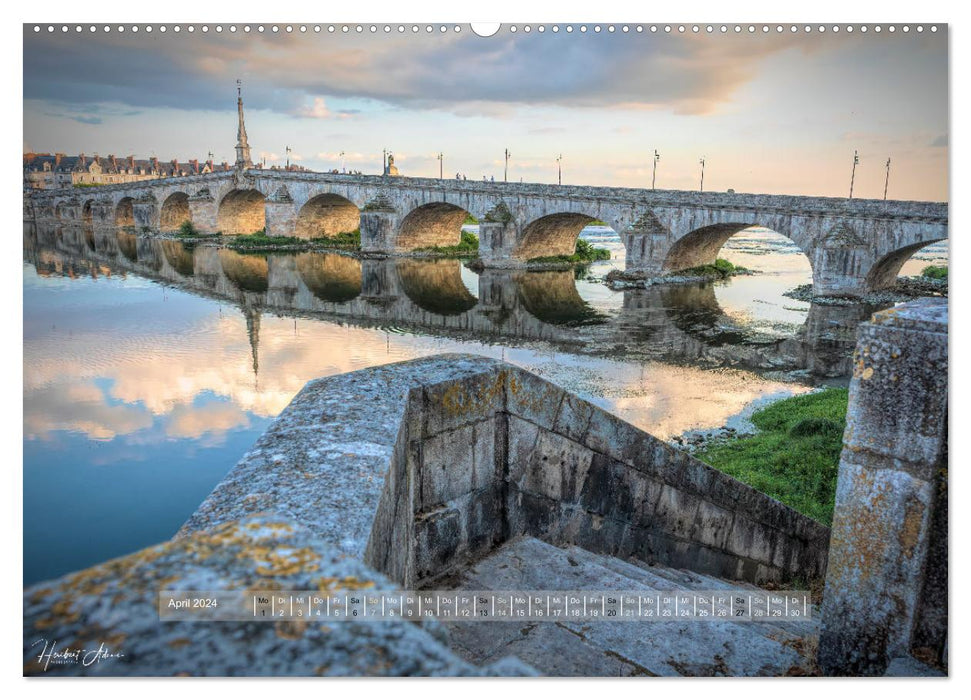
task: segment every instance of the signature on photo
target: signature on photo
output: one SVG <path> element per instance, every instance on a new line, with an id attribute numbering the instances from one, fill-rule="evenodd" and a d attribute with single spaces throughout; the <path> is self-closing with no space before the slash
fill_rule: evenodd
<path id="1" fill-rule="evenodd" d="M 44 671 L 48 670 L 51 665 L 66 665 L 77 664 L 88 667 L 113 659 L 123 658 L 125 654 L 120 651 L 113 651 L 103 643 L 99 643 L 98 647 L 93 649 L 77 648 L 66 646 L 59 649 L 57 640 L 40 639 L 33 643 L 32 647 L 42 646 L 40 651 L 36 658 L 38 664 L 43 666 Z"/>

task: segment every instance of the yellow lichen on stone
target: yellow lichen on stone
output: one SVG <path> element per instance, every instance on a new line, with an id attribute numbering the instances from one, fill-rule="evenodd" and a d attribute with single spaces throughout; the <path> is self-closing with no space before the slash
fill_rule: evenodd
<path id="1" fill-rule="evenodd" d="M 924 512 L 925 508 L 923 503 L 913 498 L 907 505 L 902 528 L 899 537 L 899 542 L 906 557 L 913 557 L 914 550 L 919 542 L 922 529 Z"/>
<path id="2" fill-rule="evenodd" d="M 336 590 L 356 590 L 369 589 L 374 587 L 374 581 L 360 581 L 356 576 L 350 576 L 340 579 L 333 577 L 323 577 L 316 580 L 316 584 L 319 591 L 325 593 Z"/>
<path id="3" fill-rule="evenodd" d="M 275 632 L 278 637 L 290 640 L 296 640 L 302 638 L 308 627 L 308 623 L 304 620 L 283 620 L 275 623 Z"/>

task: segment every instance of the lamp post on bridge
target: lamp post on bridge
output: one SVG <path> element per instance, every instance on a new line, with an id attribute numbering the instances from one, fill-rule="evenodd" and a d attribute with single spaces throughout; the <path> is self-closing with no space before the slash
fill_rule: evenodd
<path id="1" fill-rule="evenodd" d="M 891 163 L 891 160 L 889 156 L 886 162 L 886 173 L 884 194 L 883 198 L 886 202 L 887 196 Z"/>
<path id="2" fill-rule="evenodd" d="M 654 151 L 653 165 L 652 178 L 652 191 L 655 189 L 657 164 L 660 158 L 659 152 L 656 148 Z"/>
<path id="3" fill-rule="evenodd" d="M 562 185 L 562 164 L 561 166 L 563 155 L 559 154 L 556 159 L 558 166 L 558 185 Z"/>
<path id="4" fill-rule="evenodd" d="M 339 154 L 339 155 L 341 159 L 341 172 L 344 173 L 346 172 L 345 165 L 345 151 L 342 150 Z"/>
<path id="5" fill-rule="evenodd" d="M 508 182 L 508 167 L 509 161 L 511 154 L 508 148 L 506 148 L 504 153 L 505 157 L 504 176 L 504 182 Z"/>
<path id="6" fill-rule="evenodd" d="M 704 155 L 700 160 L 701 169 L 700 192 L 703 192 L 704 173 L 706 161 Z"/>
<path id="7" fill-rule="evenodd" d="M 854 153 L 853 163 L 851 175 L 851 179 L 849 195 L 849 199 L 852 199 L 855 179 L 855 169 L 859 162 L 858 150 L 855 150 Z"/>
<path id="8" fill-rule="evenodd" d="M 439 179 L 442 180 L 443 178 L 443 162 L 444 156 L 442 152 L 437 153 L 437 158 L 440 164 L 440 174 Z"/>
<path id="9" fill-rule="evenodd" d="M 287 146 L 285 146 L 286 156 L 286 170 L 289 171 L 290 165 L 290 155 L 292 151 L 291 147 Z"/>
<path id="10" fill-rule="evenodd" d="M 382 165 L 382 175 L 386 174 L 387 170 L 387 159 L 388 149 L 384 148 L 382 151 L 383 156 Z"/>

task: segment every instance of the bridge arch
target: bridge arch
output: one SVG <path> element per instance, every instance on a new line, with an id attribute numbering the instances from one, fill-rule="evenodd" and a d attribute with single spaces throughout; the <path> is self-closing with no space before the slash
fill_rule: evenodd
<path id="1" fill-rule="evenodd" d="M 662 268 L 662 272 L 670 272 L 697 267 L 714 263 L 718 257 L 719 252 L 732 237 L 748 229 L 764 228 L 776 235 L 785 238 L 798 248 L 808 262 L 810 271 L 812 270 L 812 258 L 799 243 L 785 233 L 773 228 L 755 223 L 747 223 L 738 222 L 712 224 L 693 229 L 673 243 L 667 251 Z"/>
<path id="2" fill-rule="evenodd" d="M 576 326 L 599 322 L 603 320 L 602 316 L 586 301 L 580 295 L 576 285 L 576 278 L 573 270 L 543 270 L 541 271 L 520 271 L 515 276 L 515 285 L 519 304 L 532 316 L 543 323 L 558 326 Z"/>
<path id="3" fill-rule="evenodd" d="M 137 245 L 137 239 L 135 235 L 131 233 L 123 231 L 117 231 L 118 248 L 121 252 L 130 262 L 135 263 L 138 261 Z"/>
<path id="4" fill-rule="evenodd" d="M 432 202 L 417 207 L 409 212 L 400 223 L 395 247 L 400 250 L 412 250 L 425 247 L 457 245 L 461 239 L 462 225 L 469 215 L 468 211 L 457 205 L 445 202 Z"/>
<path id="5" fill-rule="evenodd" d="M 93 208 L 95 201 L 94 199 L 86 199 L 82 206 L 82 221 L 86 223 L 93 223 L 94 217 Z"/>
<path id="6" fill-rule="evenodd" d="M 122 227 L 135 226 L 134 209 L 134 199 L 131 197 L 123 197 L 118 203 L 115 208 L 115 224 Z"/>
<path id="7" fill-rule="evenodd" d="M 189 205 L 189 197 L 187 193 L 179 191 L 171 194 L 163 201 L 160 214 L 160 229 L 163 231 L 170 231 L 177 230 L 183 223 L 192 221 Z"/>
<path id="8" fill-rule="evenodd" d="M 921 249 L 947 239 L 942 237 L 935 240 L 928 240 L 915 243 L 883 255 L 871 267 L 866 278 L 866 289 L 871 290 L 878 290 L 893 286 L 904 264 L 916 253 Z"/>
<path id="9" fill-rule="evenodd" d="M 194 251 L 185 247 L 182 242 L 173 240 L 162 240 L 160 242 L 162 251 L 167 261 L 173 270 L 183 277 L 190 277 L 194 276 Z"/>
<path id="10" fill-rule="evenodd" d="M 462 266 L 460 260 L 450 259 L 422 260 L 405 259 L 396 261 L 395 269 L 405 295 L 420 308 L 431 313 L 446 316 L 462 314 L 472 309 L 478 303 L 478 299 L 468 288 L 462 278 Z"/>
<path id="11" fill-rule="evenodd" d="M 341 233 L 352 232 L 360 228 L 360 211 L 357 205 L 341 195 L 330 193 L 322 193 L 311 198 L 300 208 L 295 225 L 295 236 L 301 238 L 308 239 L 320 237 L 331 237 Z"/>
<path id="12" fill-rule="evenodd" d="M 261 230 L 265 230 L 266 225 L 265 212 L 265 195 L 257 189 L 235 189 L 230 191 L 220 200 L 217 217 L 217 229 L 225 235 L 251 234 Z"/>
<path id="13" fill-rule="evenodd" d="M 240 290 L 244 292 L 265 293 L 269 287 L 269 268 L 266 256 L 249 254 L 242 254 L 226 249 L 219 249 L 218 257 L 225 276 Z"/>
<path id="14" fill-rule="evenodd" d="M 539 257 L 570 255 L 574 254 L 577 240 L 581 232 L 586 226 L 595 221 L 595 217 L 580 213 L 555 213 L 540 217 L 527 224 L 518 244 L 513 251 L 513 257 L 520 260 L 528 260 Z"/>
<path id="15" fill-rule="evenodd" d="M 362 290 L 362 266 L 360 261 L 349 256 L 332 253 L 302 253 L 296 256 L 296 269 L 304 283 L 317 299 L 330 303 L 345 303 L 359 296 Z"/>

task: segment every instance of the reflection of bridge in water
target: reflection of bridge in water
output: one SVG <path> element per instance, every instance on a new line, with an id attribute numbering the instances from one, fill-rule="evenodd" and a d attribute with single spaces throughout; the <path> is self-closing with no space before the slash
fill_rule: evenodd
<path id="1" fill-rule="evenodd" d="M 811 305 L 806 323 L 790 339 L 753 339 L 721 310 L 711 285 L 657 287 L 625 291 L 622 309 L 609 315 L 599 313 L 579 295 L 572 271 L 529 272 L 521 270 L 486 269 L 478 278 L 477 296 L 464 283 L 461 264 L 458 260 L 360 259 L 336 253 L 246 254 L 208 246 L 188 247 L 177 241 L 137 236 L 123 231 L 75 226 L 38 226 L 25 223 L 24 256 L 42 273 L 55 271 L 67 274 L 131 273 L 197 294 L 241 306 L 250 323 L 260 313 L 323 319 L 368 327 L 390 328 L 495 343 L 546 342 L 569 352 L 627 359 L 656 359 L 707 366 L 733 366 L 756 370 L 806 370 L 815 376 L 836 377 L 848 375 L 856 325 L 873 311 L 873 307 Z"/>

